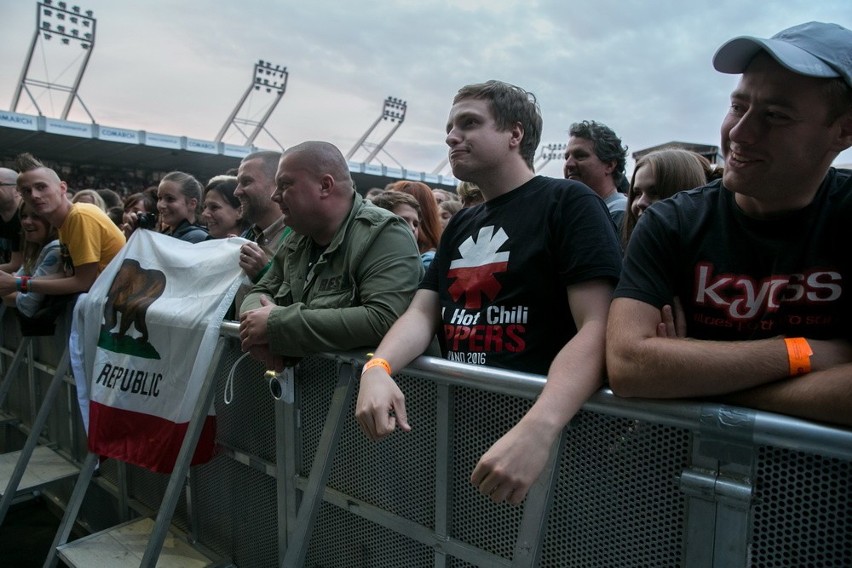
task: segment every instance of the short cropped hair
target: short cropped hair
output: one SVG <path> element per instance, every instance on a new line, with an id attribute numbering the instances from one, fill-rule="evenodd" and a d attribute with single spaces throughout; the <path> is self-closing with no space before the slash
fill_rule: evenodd
<path id="1" fill-rule="evenodd" d="M 279 152 L 268 150 L 260 150 L 246 155 L 242 160 L 242 162 L 257 159 L 262 163 L 262 168 L 269 181 L 273 183 L 276 177 L 278 165 L 282 154 Z"/>
<path id="2" fill-rule="evenodd" d="M 520 146 L 520 155 L 532 170 L 536 150 L 540 142 L 543 122 L 539 106 L 534 94 L 514 85 L 495 80 L 491 80 L 484 83 L 467 85 L 460 89 L 453 100 L 454 104 L 466 99 L 480 99 L 488 102 L 498 128 L 502 131 L 510 130 L 514 125 L 519 123 L 523 130 L 523 137 Z"/>
<path id="3" fill-rule="evenodd" d="M 616 166 L 613 172 L 613 180 L 617 188 L 625 176 L 626 159 L 628 147 L 622 145 L 622 141 L 611 128 L 601 123 L 586 120 L 571 124 L 569 130 L 569 136 L 591 140 L 594 145 L 594 151 L 599 160 L 605 163 L 615 162 Z"/>

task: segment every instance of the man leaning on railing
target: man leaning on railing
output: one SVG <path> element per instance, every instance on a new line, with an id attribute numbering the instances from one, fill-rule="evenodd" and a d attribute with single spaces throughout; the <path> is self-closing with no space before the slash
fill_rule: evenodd
<path id="1" fill-rule="evenodd" d="M 581 182 L 535 176 L 532 164 L 541 133 L 542 119 L 534 96 L 521 88 L 496 81 L 463 87 L 454 99 L 447 126 L 450 165 L 456 178 L 477 184 L 486 203 L 461 211 L 448 223 L 435 258 L 410 307 L 387 334 L 362 373 L 356 412 L 358 423 L 371 439 L 382 439 L 397 428 L 409 431 L 404 396 L 390 375 L 424 352 L 437 331 L 444 356 L 451 360 L 547 375 L 547 382 L 540 397 L 522 419 L 481 457 L 471 476 L 471 483 L 496 502 L 520 503 L 543 470 L 561 431 L 591 394 L 603 385 L 605 324 L 613 287 L 621 269 L 621 253 L 612 221 L 602 200 Z"/>
<path id="2" fill-rule="evenodd" d="M 253 288 L 241 305 L 240 332 L 242 348 L 273 369 L 281 370 L 288 360 L 323 351 L 347 350 L 375 345 L 408 305 L 422 274 L 418 250 L 411 232 L 400 218 L 363 200 L 355 190 L 345 158 L 335 146 L 325 142 L 306 142 L 290 148 L 282 154 L 276 176 L 277 189 L 273 195 L 283 214 L 285 223 L 293 231 L 279 247 L 267 272 Z"/>
<path id="3" fill-rule="evenodd" d="M 852 347 L 850 343 L 852 258 L 848 249 L 852 237 L 852 172 L 829 168 L 839 153 L 852 145 L 852 31 L 833 24 L 810 22 L 783 31 L 768 39 L 741 36 L 726 43 L 714 54 L 714 68 L 725 73 L 742 73 L 721 128 L 725 166 L 723 179 L 654 204 L 642 215 L 626 251 L 624 271 L 610 311 L 607 340 L 607 365 L 612 389 L 621 396 L 662 398 L 719 396 L 735 404 L 852 426 Z"/>

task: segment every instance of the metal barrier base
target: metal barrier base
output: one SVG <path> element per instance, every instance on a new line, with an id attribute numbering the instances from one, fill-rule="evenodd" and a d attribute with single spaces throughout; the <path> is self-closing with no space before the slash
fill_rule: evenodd
<path id="1" fill-rule="evenodd" d="M 144 518 L 125 523 L 58 547 L 59 557 L 71 567 L 98 568 L 136 567 L 140 566 L 147 546 L 154 528 L 154 519 Z M 218 563 L 195 548 L 180 537 L 169 531 L 165 540 L 156 565 L 160 568 L 197 568 L 234 566 L 230 563 L 224 564 Z"/>
<path id="2" fill-rule="evenodd" d="M 49 448 L 43 446 L 39 446 L 34 449 L 17 489 L 18 494 L 34 491 L 51 483 L 77 475 L 81 469 Z M 5 488 L 14 471 L 22 452 L 18 451 L 0 455 L 0 496 L 2 496 Z"/>

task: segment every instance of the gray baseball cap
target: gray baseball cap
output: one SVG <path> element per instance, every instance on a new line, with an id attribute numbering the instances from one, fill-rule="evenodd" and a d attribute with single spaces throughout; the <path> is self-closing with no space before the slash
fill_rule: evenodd
<path id="1" fill-rule="evenodd" d="M 723 73 L 737 74 L 744 72 L 750 62 L 759 51 L 764 50 L 769 54 L 781 65 L 793 72 L 806 76 L 822 78 L 841 78 L 852 88 L 852 31 L 834 23 L 808 22 L 784 30 L 767 39 L 748 36 L 737 37 L 723 44 L 716 52 L 713 58 L 714 68 Z"/>

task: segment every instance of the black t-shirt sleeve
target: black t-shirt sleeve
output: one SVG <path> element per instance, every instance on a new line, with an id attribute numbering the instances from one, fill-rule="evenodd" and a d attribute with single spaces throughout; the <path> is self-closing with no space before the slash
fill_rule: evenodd
<path id="1" fill-rule="evenodd" d="M 555 255 L 560 282 L 563 287 L 599 278 L 610 279 L 614 282 L 618 280 L 621 269 L 621 249 L 612 220 L 602 200 L 590 192 L 573 192 L 569 189 L 561 198 L 571 200 L 570 206 L 556 206 L 553 210 L 554 217 L 551 222 L 556 237 L 554 245 L 559 253 Z"/>
<path id="2" fill-rule="evenodd" d="M 662 202 L 645 211 L 633 232 L 625 254 L 622 275 L 613 297 L 632 298 L 660 308 L 672 301 L 674 285 L 674 274 L 677 251 L 678 237 L 675 230 L 661 213 L 664 208 L 667 213 L 675 213 Z"/>

